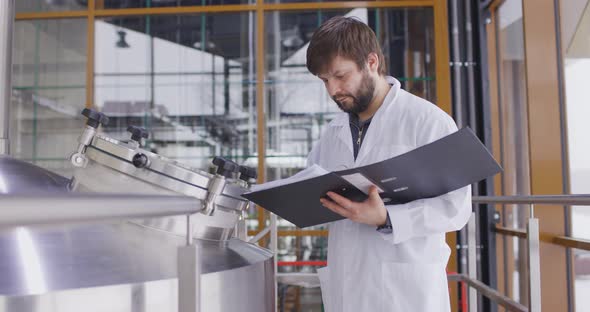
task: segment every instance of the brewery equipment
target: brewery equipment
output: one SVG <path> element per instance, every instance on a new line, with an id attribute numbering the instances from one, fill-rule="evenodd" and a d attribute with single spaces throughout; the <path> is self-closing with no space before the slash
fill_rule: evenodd
<path id="1" fill-rule="evenodd" d="M 101 113 L 86 109 L 82 112 L 88 120 L 70 160 L 75 170 L 71 180 L 36 166 L 7 157 L 0 158 L 0 181 L 9 181 L 9 187 L 0 188 L 4 194 L 74 192 L 80 196 L 90 193 L 112 194 L 183 195 L 195 198 L 201 212 L 188 216 L 178 216 L 92 224 L 73 224 L 1 229 L 0 237 L 0 311 L 178 311 L 177 248 L 186 244 L 187 229 L 192 235 L 189 243 L 197 246 L 201 274 L 199 295 L 200 311 L 274 311 L 274 275 L 272 252 L 235 237 L 243 231 L 243 214 L 249 203 L 240 196 L 257 176 L 255 171 L 222 158 L 214 158 L 213 162 L 217 169 L 213 174 L 187 166 L 142 148 L 142 141 L 149 135 L 143 128 L 129 127 L 130 140 L 117 140 L 99 132 L 100 125 L 108 122 L 108 117 Z M 49 206 L 53 203 L 49 199 L 45 205 Z"/>

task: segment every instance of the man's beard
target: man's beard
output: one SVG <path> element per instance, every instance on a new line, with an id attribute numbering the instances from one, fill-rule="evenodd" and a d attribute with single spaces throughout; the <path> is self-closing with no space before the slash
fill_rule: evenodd
<path id="1" fill-rule="evenodd" d="M 375 87 L 375 82 L 368 74 L 364 69 L 363 74 L 360 86 L 355 94 L 345 94 L 341 93 L 333 96 L 333 99 L 341 110 L 347 113 L 352 113 L 357 114 L 364 112 L 369 106 L 373 98 Z M 343 97 L 350 97 L 352 100 L 352 104 L 349 108 L 343 102 L 336 100 Z"/>

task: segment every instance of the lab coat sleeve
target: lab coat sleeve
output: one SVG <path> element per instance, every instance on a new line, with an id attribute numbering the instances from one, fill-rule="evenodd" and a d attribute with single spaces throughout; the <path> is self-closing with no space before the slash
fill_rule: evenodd
<path id="1" fill-rule="evenodd" d="M 393 230 L 393 234 L 386 234 L 380 233 L 383 239 L 394 244 L 402 243 L 413 238 L 460 230 L 467 222 L 472 210 L 471 205 L 471 186 L 467 186 L 438 197 L 418 200 L 409 203 L 398 205 L 387 205 L 385 206 L 389 214 Z M 454 132 L 458 129 L 450 117 L 448 118 L 439 118 L 439 120 L 434 122 L 430 121 L 431 126 L 429 129 L 417 131 L 417 142 L 421 145 L 429 143 Z"/>
<path id="2" fill-rule="evenodd" d="M 460 230 L 467 222 L 471 212 L 471 187 L 468 186 L 435 198 L 419 200 L 405 204 L 399 205 L 387 205 L 386 208 L 389 214 L 393 230 L 393 234 L 380 234 L 385 240 L 395 244 L 402 243 L 413 238 Z"/>

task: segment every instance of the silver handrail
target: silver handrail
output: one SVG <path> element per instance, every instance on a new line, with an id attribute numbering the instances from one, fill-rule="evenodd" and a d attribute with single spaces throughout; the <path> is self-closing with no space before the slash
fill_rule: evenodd
<path id="1" fill-rule="evenodd" d="M 532 205 L 530 204 L 539 205 L 537 204 L 548 205 L 554 204 L 559 205 L 571 205 L 590 206 L 590 195 L 586 194 L 576 194 L 572 195 L 525 195 L 503 196 L 472 196 L 472 202 L 478 204 L 519 204 Z"/>
<path id="2" fill-rule="evenodd" d="M 458 281 L 467 283 L 469 287 L 490 299 L 491 301 L 501 305 L 509 311 L 523 312 L 530 311 L 541 311 L 540 302 L 540 281 L 539 258 L 538 219 L 532 218 L 532 222 L 527 225 L 527 236 L 532 238 L 533 244 L 529 243 L 528 247 L 530 256 L 529 267 L 532 259 L 534 264 L 536 259 L 537 270 L 530 271 L 533 275 L 529 283 L 536 284 L 534 287 L 537 291 L 532 291 L 534 298 L 531 298 L 531 307 L 529 308 L 500 293 L 500 292 L 486 285 L 480 281 L 465 274 L 448 274 L 449 281 Z M 472 199 L 473 204 L 521 204 L 529 206 L 536 204 L 544 205 L 545 204 L 590 206 L 590 195 L 586 194 L 579 194 L 575 195 L 537 195 L 497 196 L 473 196 Z M 475 227 L 476 218 L 472 215 L 466 228 L 471 229 L 468 233 L 468 241 L 471 241 L 468 257 L 468 270 L 473 276 L 474 268 L 474 261 L 477 255 L 474 245 L 476 231 L 474 231 Z M 278 274 L 277 278 L 289 277 L 289 282 L 296 282 L 300 281 L 309 283 L 309 280 L 317 279 L 317 274 L 290 273 L 288 274 Z M 477 311 L 477 307 L 474 303 L 473 297 L 470 290 L 470 300 L 469 311 Z M 267 233 L 268 228 L 266 228 L 263 235 Z M 529 235 L 535 231 L 537 235 Z"/>
<path id="3" fill-rule="evenodd" d="M 249 240 L 249 243 L 256 243 L 263 237 L 271 231 L 271 226 L 269 226 L 258 232 L 254 237 Z"/>
<path id="4" fill-rule="evenodd" d="M 527 258 L 527 264 L 529 272 L 529 299 L 530 305 L 527 310 L 525 306 L 518 307 L 514 307 L 516 309 L 509 311 L 522 311 L 541 312 L 540 273 L 539 225 L 538 220 L 533 217 L 533 210 L 531 207 L 531 216 L 528 220 L 527 225 L 527 250 L 529 255 Z M 483 295 L 487 297 L 495 303 L 503 305 L 507 308 L 513 308 L 510 298 L 499 293 L 491 293 L 488 291 L 482 291 L 481 284 L 477 279 L 476 268 L 476 260 L 477 256 L 475 243 L 476 239 L 476 220 L 475 213 L 472 213 L 467 225 L 468 255 L 467 270 L 469 275 L 462 278 L 469 284 L 469 312 L 478 312 L 477 303 L 477 297 L 474 291 L 478 291 Z M 524 307 L 524 310 L 520 309 Z"/>
<path id="5" fill-rule="evenodd" d="M 185 196 L 161 196 L 145 195 L 97 194 L 67 193 L 63 194 L 29 195 L 0 195 L 0 227 L 6 227 L 83 222 L 92 222 L 121 219 L 146 218 L 193 214 L 199 212 L 202 208 L 201 202 L 196 198 Z"/>
<path id="6" fill-rule="evenodd" d="M 509 311 L 524 312 L 528 311 L 527 307 L 502 294 L 496 290 L 486 285 L 479 280 L 473 279 L 468 276 L 464 274 L 448 274 L 448 280 L 453 281 L 464 282 L 477 291 L 491 300 L 501 305 Z"/>
<path id="7" fill-rule="evenodd" d="M 534 205 L 557 205 L 564 206 L 569 205 L 590 206 L 590 195 L 586 194 L 574 194 L 572 195 L 525 195 L 503 196 L 473 196 L 472 199 L 473 204 L 517 204 L 529 206 L 530 212 L 530 216 L 527 222 L 526 230 L 527 232 L 527 248 L 528 254 L 527 261 L 527 265 L 529 273 L 529 311 L 534 312 L 541 312 L 541 288 L 540 251 L 539 224 L 539 220 L 534 217 Z M 475 233 L 468 231 L 468 239 L 475 239 Z M 473 261 L 468 261 L 468 270 L 470 270 Z M 469 252 L 469 257 L 475 257 L 475 252 Z M 475 311 L 472 307 L 470 303 L 470 311 Z M 475 222 L 473 217 L 470 223 Z M 488 297 L 498 303 L 494 298 Z M 470 287 L 478 289 L 474 285 Z M 500 299 L 506 299 L 506 297 Z"/>

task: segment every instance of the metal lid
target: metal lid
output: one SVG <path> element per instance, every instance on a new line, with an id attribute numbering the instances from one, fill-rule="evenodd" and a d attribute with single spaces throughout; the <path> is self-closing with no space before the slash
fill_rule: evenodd
<path id="1" fill-rule="evenodd" d="M 100 134 L 96 134 L 87 149 L 86 154 L 88 158 L 101 164 L 142 180 L 176 192 L 201 199 L 205 199 L 210 182 L 214 175 L 208 173 L 143 149 L 134 144 L 117 140 Z M 225 185 L 222 195 L 228 200 L 247 201 L 239 196 L 247 189 L 237 184 L 233 183 L 229 183 Z M 134 163 L 140 156 L 145 157 L 146 161 L 145 164 L 140 164 Z"/>
<path id="2" fill-rule="evenodd" d="M 124 142 L 102 135 L 97 134 L 88 127 L 84 130 L 80 141 L 86 140 L 82 149 L 71 157 L 76 168 L 74 190 L 79 191 L 142 194 L 181 194 L 194 197 L 202 201 L 205 208 L 202 212 L 190 216 L 194 238 L 223 241 L 230 239 L 238 221 L 243 218 L 243 212 L 250 202 L 240 196 L 248 189 L 246 182 L 208 173 L 142 149 L 137 141 Z M 186 233 L 186 217 L 168 217 L 145 220 L 137 220 L 138 224 L 174 233 Z M 83 157 L 84 161 L 78 162 L 78 157 Z"/>

